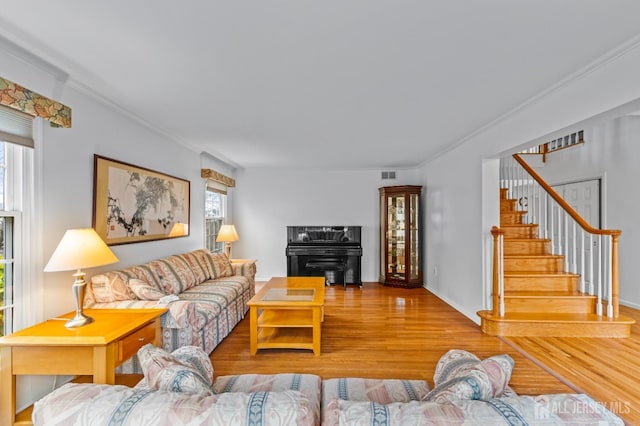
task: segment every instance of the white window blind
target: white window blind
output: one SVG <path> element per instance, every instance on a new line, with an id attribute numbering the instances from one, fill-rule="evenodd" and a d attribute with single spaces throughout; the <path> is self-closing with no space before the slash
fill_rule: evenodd
<path id="1" fill-rule="evenodd" d="M 34 146 L 32 130 L 33 117 L 28 114 L 21 112 L 3 105 L 0 105 L 0 140 L 17 144 L 33 148 Z"/>
<path id="2" fill-rule="evenodd" d="M 207 191 L 216 192 L 221 194 L 226 195 L 227 193 L 228 186 L 216 181 L 209 179 L 206 182 L 206 187 Z"/>

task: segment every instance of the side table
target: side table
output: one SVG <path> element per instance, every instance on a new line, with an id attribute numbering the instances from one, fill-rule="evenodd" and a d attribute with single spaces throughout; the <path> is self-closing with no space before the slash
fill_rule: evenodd
<path id="1" fill-rule="evenodd" d="M 161 328 L 160 317 L 167 309 L 86 309 L 85 313 L 94 318 L 94 322 L 82 327 L 68 329 L 64 325 L 66 321 L 74 316 L 75 311 L 0 338 L 0 425 L 15 425 L 15 388 L 17 375 L 92 375 L 94 383 L 115 384 L 115 368 L 137 353 L 138 349 L 149 342 L 161 347 Z"/>

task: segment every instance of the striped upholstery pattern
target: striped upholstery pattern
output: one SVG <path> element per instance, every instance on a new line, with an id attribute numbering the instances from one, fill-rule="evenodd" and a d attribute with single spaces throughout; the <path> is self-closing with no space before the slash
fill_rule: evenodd
<path id="1" fill-rule="evenodd" d="M 212 254 L 206 248 L 187 253 L 171 256 L 121 270 L 108 272 L 92 278 L 91 283 L 87 286 L 84 303 L 85 308 L 105 309 L 151 308 L 165 305 L 170 311 L 162 317 L 162 346 L 168 353 L 182 346 L 198 346 L 209 353 L 222 341 L 243 318 L 248 310 L 247 303 L 255 293 L 255 277 L 256 269 L 254 260 L 237 260 L 231 263 L 223 253 Z M 121 373 L 141 373 L 141 368 L 135 357 L 120 366 L 117 371 Z M 162 300 L 162 295 L 174 295 L 179 299 L 166 304 Z M 219 278 L 214 278 L 219 275 L 229 275 Z M 134 291 L 129 286 L 132 282 Z"/>
<path id="2" fill-rule="evenodd" d="M 266 392 L 255 392 L 251 393 L 233 392 L 214 395 L 202 395 L 134 388 L 123 386 L 109 385 L 67 383 L 35 403 L 32 418 L 34 425 L 42 426 L 93 425 L 130 426 L 150 425 L 159 426 L 192 425 L 284 426 L 313 426 L 315 422 L 308 398 L 298 391 Z"/>
<path id="3" fill-rule="evenodd" d="M 216 379 L 213 385 L 213 389 L 214 393 L 219 394 L 231 392 L 242 392 L 246 393 L 257 392 L 299 391 L 307 398 L 309 399 L 316 425 L 320 423 L 321 378 L 317 375 L 307 374 L 280 373 L 271 375 L 249 374 L 221 376 Z"/>
<path id="4" fill-rule="evenodd" d="M 322 381 L 322 407 L 323 423 L 326 418 L 336 420 L 338 415 L 338 401 L 342 400 L 366 402 L 370 402 L 384 405 L 396 402 L 403 402 L 418 401 L 428 394 L 429 386 L 427 382 L 422 380 L 378 379 L 354 378 L 336 378 Z"/>

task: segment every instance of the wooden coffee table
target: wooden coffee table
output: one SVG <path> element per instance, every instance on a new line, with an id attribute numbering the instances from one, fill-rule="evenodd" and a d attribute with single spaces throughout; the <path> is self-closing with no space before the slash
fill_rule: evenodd
<path id="1" fill-rule="evenodd" d="M 250 308 L 250 355 L 255 355 L 258 349 L 311 349 L 317 357 L 321 352 L 321 325 L 323 318 L 325 281 L 323 277 L 274 277 L 247 303 Z"/>

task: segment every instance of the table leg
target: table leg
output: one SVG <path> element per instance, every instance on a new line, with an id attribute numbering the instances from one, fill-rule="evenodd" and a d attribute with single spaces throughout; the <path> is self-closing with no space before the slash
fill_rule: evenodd
<path id="1" fill-rule="evenodd" d="M 250 355 L 256 355 L 257 351 L 258 327 L 258 318 L 257 311 L 258 311 L 257 307 L 251 306 L 250 309 Z"/>
<path id="2" fill-rule="evenodd" d="M 15 421 L 15 389 L 16 379 L 12 371 L 12 347 L 2 347 L 0 350 L 0 424 L 5 425 L 13 425 Z"/>
<path id="3" fill-rule="evenodd" d="M 115 363 L 116 365 L 115 356 L 115 345 L 112 345 L 93 347 L 93 383 L 102 384 L 115 384 Z"/>
<path id="4" fill-rule="evenodd" d="M 313 308 L 313 325 L 312 329 L 313 337 L 313 349 L 314 355 L 319 356 L 321 352 L 321 333 L 322 311 L 322 307 Z"/>

